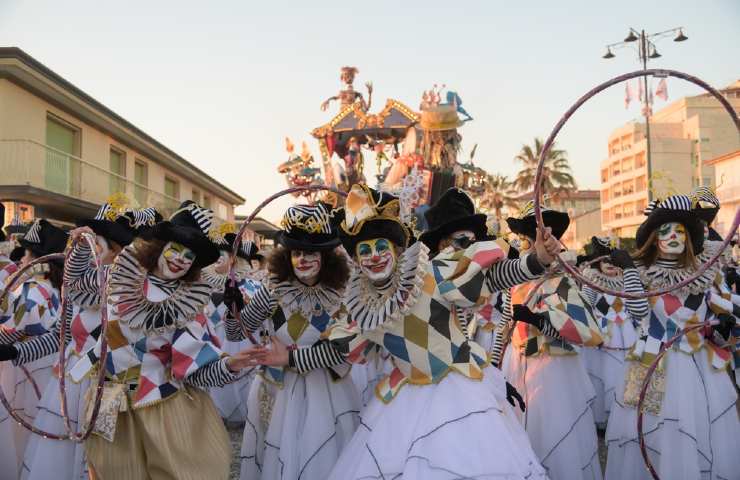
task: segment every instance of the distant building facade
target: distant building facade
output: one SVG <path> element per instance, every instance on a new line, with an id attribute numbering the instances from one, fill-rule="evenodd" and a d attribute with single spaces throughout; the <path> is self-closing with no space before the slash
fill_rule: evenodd
<path id="1" fill-rule="evenodd" d="M 740 149 L 705 161 L 704 165 L 714 169 L 714 176 L 716 183 L 716 188 L 715 192 L 721 203 L 721 208 L 714 222 L 714 226 L 717 231 L 724 236 L 728 233 L 733 222 L 737 209 L 740 208 Z"/>

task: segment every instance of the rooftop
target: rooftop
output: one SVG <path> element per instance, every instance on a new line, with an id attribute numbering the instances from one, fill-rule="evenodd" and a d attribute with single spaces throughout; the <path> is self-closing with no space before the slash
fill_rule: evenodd
<path id="1" fill-rule="evenodd" d="M 740 157 L 740 149 L 734 151 L 703 161 L 704 165 L 713 165 L 719 163 L 723 161 L 728 160 L 735 158 Z"/>

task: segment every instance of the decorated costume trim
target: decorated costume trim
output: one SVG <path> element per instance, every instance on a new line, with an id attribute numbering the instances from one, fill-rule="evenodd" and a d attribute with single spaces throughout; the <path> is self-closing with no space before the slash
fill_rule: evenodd
<path id="1" fill-rule="evenodd" d="M 586 268 L 583 273 L 585 278 L 601 287 L 617 291 L 623 290 L 624 286 L 624 281 L 622 275 L 614 276 L 609 276 L 596 269 L 590 268 Z"/>
<path id="2" fill-rule="evenodd" d="M 642 282 L 652 290 L 658 290 L 672 286 L 684 280 L 694 274 L 697 268 L 689 267 L 679 267 L 676 261 L 658 259 L 654 264 L 649 267 L 640 269 Z M 671 292 L 675 295 L 701 294 L 707 291 L 721 272 L 721 262 L 715 262 L 711 267 L 692 283 L 673 292 Z M 708 261 L 717 251 L 717 246 L 705 243 L 705 248 L 703 252 L 696 257 L 697 263 L 702 264 Z"/>
<path id="3" fill-rule="evenodd" d="M 320 284 L 313 286 L 308 286 L 296 281 L 278 281 L 275 277 L 271 277 L 270 281 L 271 293 L 272 297 L 277 299 L 286 316 L 290 317 L 293 313 L 298 312 L 302 314 L 305 318 L 310 318 L 317 313 L 318 309 L 322 309 L 331 316 L 340 308 L 341 304 L 342 292 L 325 286 Z"/>

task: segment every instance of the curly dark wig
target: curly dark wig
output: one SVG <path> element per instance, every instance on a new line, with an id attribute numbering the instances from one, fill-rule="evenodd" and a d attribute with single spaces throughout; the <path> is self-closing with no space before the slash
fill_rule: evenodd
<path id="1" fill-rule="evenodd" d="M 157 239 L 145 240 L 141 238 L 137 238 L 134 242 L 134 250 L 133 254 L 142 266 L 151 274 L 158 266 L 158 260 L 167 242 Z M 201 269 L 197 267 L 191 266 L 187 273 L 179 279 L 185 282 L 194 282 L 199 280 L 201 275 Z"/>
<path id="2" fill-rule="evenodd" d="M 321 266 L 319 274 L 319 283 L 327 287 L 338 290 L 344 288 L 349 277 L 349 267 L 345 256 L 333 250 L 321 251 Z M 296 279 L 293 269 L 291 258 L 291 250 L 281 246 L 277 246 L 271 253 L 268 262 L 268 270 L 271 274 L 276 276 L 279 281 L 291 281 Z"/>

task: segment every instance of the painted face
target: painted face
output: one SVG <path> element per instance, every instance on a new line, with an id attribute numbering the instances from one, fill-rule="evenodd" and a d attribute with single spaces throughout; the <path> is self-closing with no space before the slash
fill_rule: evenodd
<path id="1" fill-rule="evenodd" d="M 601 263 L 600 261 L 600 267 L 601 272 L 608 276 L 613 277 L 618 275 L 620 270 L 619 268 L 606 261 L 602 261 Z"/>
<path id="2" fill-rule="evenodd" d="M 158 261 L 158 272 L 163 278 L 171 280 L 180 278 L 187 274 L 196 258 L 195 253 L 187 247 L 175 242 L 170 242 L 165 245 Z"/>
<path id="3" fill-rule="evenodd" d="M 356 249 L 357 258 L 362 272 L 374 283 L 382 282 L 388 279 L 394 271 L 397 262 L 396 253 L 393 243 L 389 240 L 384 238 L 378 238 L 376 239 L 366 240 L 358 243 Z"/>
<path id="4" fill-rule="evenodd" d="M 461 230 L 453 233 L 450 237 L 452 242 L 451 244 L 455 251 L 464 250 L 468 248 L 472 244 L 476 241 L 476 236 L 472 231 L 466 230 Z"/>
<path id="5" fill-rule="evenodd" d="M 103 264 L 107 265 L 112 263 L 119 252 L 115 249 L 111 247 L 111 245 L 106 238 L 99 235 L 95 237 L 96 245 L 96 252 L 98 256 L 101 260 Z"/>
<path id="6" fill-rule="evenodd" d="M 522 252 L 526 252 L 529 251 L 532 247 L 532 242 L 528 236 L 520 234 L 518 236 L 520 246 L 519 250 Z"/>
<path id="7" fill-rule="evenodd" d="M 679 255 L 684 252 L 686 245 L 686 232 L 684 227 L 682 224 L 675 222 L 672 222 L 661 225 L 658 231 L 658 247 L 661 257 L 668 258 L 675 258 Z"/>
<path id="8" fill-rule="evenodd" d="M 321 267 L 321 256 L 320 252 L 310 252 L 298 250 L 291 250 L 291 260 L 295 276 L 300 281 L 307 284 L 311 284 L 315 282 L 318 277 Z"/>
<path id="9" fill-rule="evenodd" d="M 219 257 L 214 266 L 215 271 L 220 274 L 224 274 L 228 272 L 229 268 L 229 252 L 225 250 L 221 250 Z"/>

